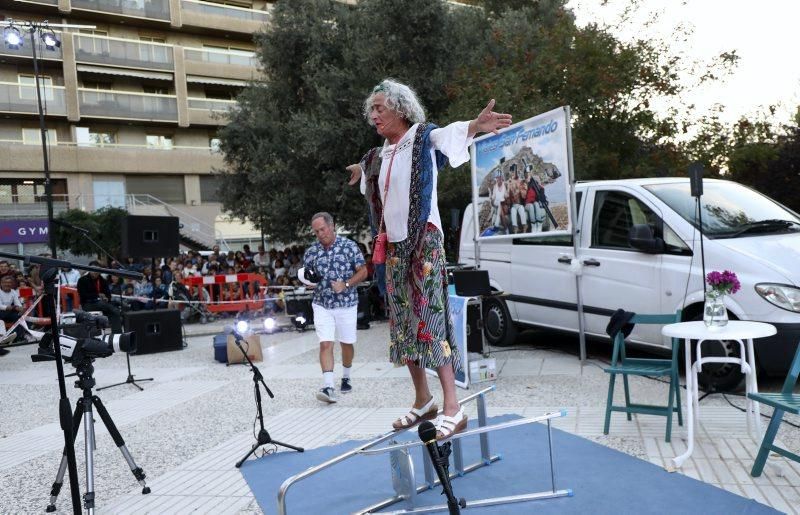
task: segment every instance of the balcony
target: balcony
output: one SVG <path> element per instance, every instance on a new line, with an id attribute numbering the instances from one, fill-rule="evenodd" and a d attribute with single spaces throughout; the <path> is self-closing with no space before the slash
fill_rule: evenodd
<path id="1" fill-rule="evenodd" d="M 189 98 L 188 99 L 189 120 L 190 124 L 213 125 L 225 125 L 228 121 L 227 116 L 227 112 L 236 105 L 237 101 L 233 100 L 198 98 Z"/>
<path id="2" fill-rule="evenodd" d="M 9 82 L 0 82 L 0 112 L 22 114 L 38 114 L 36 92 L 35 86 Z M 65 91 L 64 86 L 41 86 L 42 104 L 46 115 L 66 116 Z"/>
<path id="3" fill-rule="evenodd" d="M 59 1 L 57 0 L 14 0 L 18 3 L 38 4 L 45 5 L 58 6 Z"/>
<path id="4" fill-rule="evenodd" d="M 185 68 L 188 75 L 224 78 L 244 81 L 251 80 L 258 74 L 258 62 L 254 52 L 247 52 L 211 49 L 185 48 L 184 53 Z"/>
<path id="5" fill-rule="evenodd" d="M 97 64 L 130 68 L 138 68 L 164 70 L 174 70 L 174 58 L 172 45 L 144 42 L 90 35 L 73 34 L 76 52 L 76 61 Z"/>
<path id="6" fill-rule="evenodd" d="M 213 169 L 224 168 L 223 155 L 208 147 L 181 146 L 177 145 L 167 149 L 158 149 L 148 148 L 144 142 L 140 144 L 104 144 L 100 145 L 60 141 L 49 147 L 50 167 L 52 173 L 106 173 L 110 170 L 125 174 L 207 174 Z M 26 144 L 21 140 L 0 140 L 0 156 L 3 156 L 4 170 L 8 172 L 41 172 L 42 162 L 42 149 L 40 144 Z"/>
<path id="7" fill-rule="evenodd" d="M 71 5 L 73 9 L 89 10 L 90 11 L 117 14 L 130 17 L 145 18 L 167 21 L 170 21 L 170 15 L 169 0 L 71 0 Z"/>
<path id="8" fill-rule="evenodd" d="M 173 95 L 165 95 L 127 92 L 108 90 L 97 90 L 82 88 L 78 88 L 80 112 L 81 116 L 97 117 L 115 119 L 129 119 L 151 121 L 178 122 L 177 106 L 177 98 Z"/>
<path id="9" fill-rule="evenodd" d="M 263 25 L 269 21 L 269 13 L 263 10 L 249 9 L 197 0 L 181 0 L 182 14 L 182 22 L 184 26 L 215 29 L 224 32 L 235 32 L 251 34 L 259 30 Z"/>

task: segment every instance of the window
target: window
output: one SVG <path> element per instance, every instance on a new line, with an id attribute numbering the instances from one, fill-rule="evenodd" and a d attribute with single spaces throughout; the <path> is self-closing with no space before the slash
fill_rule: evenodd
<path id="1" fill-rule="evenodd" d="M 147 134 L 146 139 L 147 148 L 152 149 L 162 149 L 169 150 L 173 148 L 173 137 L 170 135 L 159 135 Z"/>
<path id="2" fill-rule="evenodd" d="M 228 100 L 235 100 L 236 96 L 235 92 L 229 90 L 213 89 L 205 89 L 205 97 L 209 99 Z"/>
<path id="3" fill-rule="evenodd" d="M 181 175 L 138 175 L 126 175 L 126 189 L 128 194 L 146 194 L 151 195 L 166 203 L 177 204 L 185 204 L 185 194 L 184 177 Z"/>
<path id="4" fill-rule="evenodd" d="M 595 198 L 595 212 L 593 220 L 592 239 L 592 247 L 600 247 L 635 250 L 628 241 L 629 230 L 632 226 L 645 224 L 650 226 L 654 237 L 664 239 L 665 247 L 665 252 L 675 254 L 690 254 L 690 249 L 677 235 L 671 228 L 665 225 L 659 216 L 640 200 L 626 193 L 615 191 L 599 191 Z"/>
<path id="5" fill-rule="evenodd" d="M 219 175 L 204 175 L 200 177 L 200 192 L 201 202 L 205 203 L 208 202 L 220 202 L 219 190 L 221 179 Z"/>
<path id="6" fill-rule="evenodd" d="M 101 90 L 112 90 L 112 84 L 111 82 L 84 80 L 82 81 L 84 89 Z"/>
<path id="7" fill-rule="evenodd" d="M 95 179 L 93 182 L 94 206 L 96 210 L 106 206 L 125 208 L 125 188 L 123 180 L 119 179 Z"/>
<path id="8" fill-rule="evenodd" d="M 109 145 L 113 145 L 117 143 L 117 136 L 115 132 L 110 131 L 106 132 L 100 131 L 96 131 L 86 127 L 76 127 L 75 130 L 76 138 L 78 146 L 102 147 Z"/>
<path id="9" fill-rule="evenodd" d="M 168 46 L 156 45 L 139 45 L 140 59 L 146 61 L 151 61 L 161 63 L 169 62 L 169 53 L 172 49 Z M 140 36 L 139 40 L 143 42 L 166 44 L 166 39 L 161 37 L 144 36 Z"/>
<path id="10" fill-rule="evenodd" d="M 88 29 L 80 29 L 79 33 L 99 37 L 83 38 L 78 38 L 78 54 L 85 52 L 93 54 L 108 55 L 110 54 L 110 49 L 109 40 L 103 38 L 108 38 L 108 33 L 106 30 Z"/>
<path id="11" fill-rule="evenodd" d="M 40 128 L 22 128 L 22 135 L 23 143 L 27 145 L 41 145 Z M 55 130 L 46 130 L 46 141 L 51 145 L 57 145 L 57 135 Z"/>
<path id="12" fill-rule="evenodd" d="M 143 92 L 147 94 L 166 95 L 170 94 L 168 89 L 160 86 L 156 86 L 145 85 L 143 88 Z"/>
<path id="13" fill-rule="evenodd" d="M 19 93 L 20 99 L 32 100 L 36 100 L 36 83 L 34 75 L 30 75 L 18 74 L 19 88 Z M 45 76 L 39 75 L 39 83 L 42 99 L 43 101 L 48 100 L 53 100 L 54 96 L 53 91 L 53 82 L 51 76 Z"/>

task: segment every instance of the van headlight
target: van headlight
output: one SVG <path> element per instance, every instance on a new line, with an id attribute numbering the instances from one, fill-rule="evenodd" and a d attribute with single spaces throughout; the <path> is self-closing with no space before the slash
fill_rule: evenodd
<path id="1" fill-rule="evenodd" d="M 790 311 L 800 313 L 800 290 L 796 287 L 787 285 L 764 283 L 760 283 L 755 286 L 757 293 L 763 298 L 772 304 L 780 308 Z"/>

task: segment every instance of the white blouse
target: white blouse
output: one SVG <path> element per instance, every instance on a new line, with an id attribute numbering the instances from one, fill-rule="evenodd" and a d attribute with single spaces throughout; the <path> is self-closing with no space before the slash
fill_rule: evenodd
<path id="1" fill-rule="evenodd" d="M 418 124 L 414 124 L 399 141 L 391 170 L 388 196 L 384 198 L 385 183 L 386 177 L 395 147 L 386 140 L 381 151 L 382 161 L 378 184 L 385 209 L 384 222 L 389 242 L 399 242 L 408 238 L 408 223 L 412 152 Z M 469 121 L 453 122 L 445 127 L 434 129 L 430 135 L 432 145 L 431 154 L 433 165 L 433 183 L 431 205 L 428 221 L 437 227 L 443 233 L 439 211 L 437 191 L 438 175 L 434 149 L 438 150 L 448 157 L 451 166 L 456 168 L 470 159 L 469 146 L 474 138 L 467 136 Z M 365 176 L 362 170 L 360 188 L 363 195 L 366 191 Z"/>

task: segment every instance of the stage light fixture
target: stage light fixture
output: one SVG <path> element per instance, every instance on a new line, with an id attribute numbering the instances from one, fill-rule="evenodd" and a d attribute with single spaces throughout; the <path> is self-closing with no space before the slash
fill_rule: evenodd
<path id="1" fill-rule="evenodd" d="M 54 50 L 61 47 L 61 43 L 55 35 L 54 31 L 50 30 L 47 30 L 40 33 L 40 37 L 46 48 L 50 50 Z"/>
<path id="2" fill-rule="evenodd" d="M 237 332 L 241 334 L 245 332 L 249 329 L 249 322 L 245 320 L 240 320 L 236 322 L 235 327 Z"/>
<path id="3" fill-rule="evenodd" d="M 300 313 L 293 319 L 293 323 L 295 327 L 298 331 L 304 331 L 306 328 L 307 324 L 307 320 L 304 314 Z"/>
<path id="4" fill-rule="evenodd" d="M 4 39 L 6 46 L 10 49 L 18 49 L 22 46 L 23 42 L 23 38 L 21 34 L 19 29 L 12 25 L 10 25 L 4 29 Z"/>
<path id="5" fill-rule="evenodd" d="M 271 332 L 275 330 L 276 324 L 276 320 L 272 317 L 266 317 L 263 322 L 264 328 L 267 332 Z"/>

